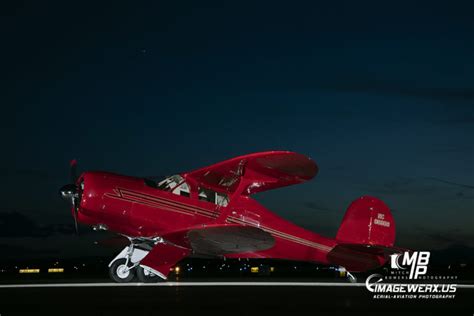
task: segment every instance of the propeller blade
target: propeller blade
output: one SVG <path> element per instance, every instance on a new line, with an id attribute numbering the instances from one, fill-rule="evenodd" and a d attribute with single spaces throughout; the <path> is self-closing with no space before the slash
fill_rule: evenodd
<path id="1" fill-rule="evenodd" d="M 74 221 L 75 231 L 78 236 L 79 234 L 78 222 L 77 217 L 77 210 L 75 200 L 75 198 L 73 198 L 72 201 L 72 213 Z"/>
<path id="2" fill-rule="evenodd" d="M 77 177 L 77 161 L 78 160 L 74 159 L 70 161 L 70 173 L 71 181 L 72 183 L 76 183 Z"/>
<path id="3" fill-rule="evenodd" d="M 71 183 L 67 184 L 60 188 L 59 193 L 61 197 L 65 200 L 70 201 L 72 208 L 72 214 L 74 221 L 74 223 L 76 234 L 79 234 L 78 223 L 78 209 L 81 197 L 81 188 L 76 184 L 77 180 L 77 176 L 76 169 L 77 163 L 76 159 L 70 160 L 70 173 Z"/>

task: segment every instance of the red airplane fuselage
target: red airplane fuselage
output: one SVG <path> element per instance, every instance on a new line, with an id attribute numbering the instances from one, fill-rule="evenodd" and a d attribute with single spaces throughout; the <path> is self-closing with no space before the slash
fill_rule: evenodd
<path id="1" fill-rule="evenodd" d="M 83 223 L 124 235 L 131 241 L 109 264 L 109 272 L 113 280 L 120 282 L 129 282 L 136 276 L 144 282 L 167 278 L 170 270 L 176 263 L 188 256 L 195 256 L 239 258 L 269 258 L 308 261 L 341 266 L 350 271 L 363 271 L 380 266 L 386 261 L 390 253 L 399 252 L 393 246 L 395 238 L 395 223 L 389 208 L 379 199 L 367 195 L 356 199 L 348 208 L 335 238 L 326 238 L 296 225 L 276 215 L 255 201 L 251 196 L 256 193 L 305 182 L 313 178 L 319 172 L 316 163 L 306 156 L 288 151 L 270 151 L 250 154 L 233 158 L 202 168 L 172 176 L 157 182 L 147 179 L 126 176 L 105 172 L 85 172 L 77 179 L 75 175 L 75 160 L 71 164 L 71 183 L 61 187 L 60 195 L 71 202 L 74 219 Z"/>
<path id="2" fill-rule="evenodd" d="M 105 225 L 110 231 L 129 236 L 146 237 L 165 236 L 174 232 L 190 230 L 197 227 L 201 228 L 212 227 L 218 225 L 237 225 L 257 227 L 271 234 L 275 240 L 274 246 L 262 251 L 223 255 L 227 257 L 256 258 L 274 258 L 317 262 L 328 264 L 338 264 L 328 256 L 338 243 L 337 239 L 327 238 L 302 228 L 276 215 L 248 196 L 232 196 L 230 203 L 226 206 L 220 206 L 208 201 L 200 200 L 198 194 L 196 186 L 190 183 L 191 191 L 189 196 L 183 196 L 148 185 L 143 178 L 130 177 L 106 172 L 84 172 L 78 180 L 83 186 L 79 208 L 78 219 L 82 223 L 90 225 Z M 366 257 L 362 263 L 353 264 L 352 270 L 365 270 L 384 263 L 385 259 L 380 256 L 370 256 L 371 261 Z M 351 252 L 345 254 L 346 258 L 341 263 L 352 260 L 358 263 L 358 256 L 351 257 Z"/>

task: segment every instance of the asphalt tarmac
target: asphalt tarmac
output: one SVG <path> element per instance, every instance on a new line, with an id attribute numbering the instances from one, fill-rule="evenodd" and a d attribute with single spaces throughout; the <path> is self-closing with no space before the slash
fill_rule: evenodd
<path id="1" fill-rule="evenodd" d="M 435 312 L 439 315 L 474 315 L 474 288 L 458 288 L 455 299 L 374 299 L 372 294 L 361 284 L 311 282 L 258 282 L 238 282 L 204 281 L 198 282 L 179 282 L 152 284 L 139 284 L 123 285 L 106 282 L 83 283 L 50 283 L 45 285 L 37 284 L 1 284 L 0 289 L 0 316 L 19 315 L 166 315 L 289 315 L 348 315 L 353 314 L 376 315 L 431 315 Z"/>

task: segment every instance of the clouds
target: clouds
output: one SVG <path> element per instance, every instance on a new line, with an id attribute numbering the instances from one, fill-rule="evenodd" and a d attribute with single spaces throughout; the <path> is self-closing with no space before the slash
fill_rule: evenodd
<path id="1" fill-rule="evenodd" d="M 311 210 L 317 211 L 320 212 L 331 212 L 335 211 L 335 209 L 328 207 L 323 203 L 318 201 L 308 201 L 303 204 L 304 206 L 305 207 Z"/>
<path id="2" fill-rule="evenodd" d="M 15 240 L 14 241 L 8 240 L 2 240 L 0 243 L 0 252 L 3 254 L 2 259 L 9 260 L 13 259 L 18 260 L 25 259 L 30 259 L 33 257 L 56 257 L 61 254 L 61 249 L 46 249 L 46 247 L 32 247 L 31 240 L 28 244 L 19 242 Z"/>
<path id="3" fill-rule="evenodd" d="M 337 82 L 321 84 L 320 87 L 336 92 L 353 92 L 374 94 L 392 96 L 398 96 L 414 98 L 422 98 L 438 100 L 453 101 L 466 101 L 466 102 L 474 100 L 474 89 L 470 88 L 462 88 L 458 87 L 454 88 L 448 87 L 426 86 L 427 87 L 420 86 L 414 83 L 406 82 L 394 82 L 386 80 L 372 80 L 363 77 L 352 80 L 345 80 L 343 79 Z"/>
<path id="4" fill-rule="evenodd" d="M 108 243 L 107 239 L 114 235 L 107 232 L 93 232 L 90 228 L 84 229 L 80 229 L 80 235 L 76 234 L 73 223 L 41 223 L 35 220 L 30 216 L 23 214 L 23 210 L 4 210 L 0 210 L 0 250 L 3 254 L 0 258 L 0 263 L 4 260 L 28 260 L 38 258 L 54 258 L 81 257 L 90 255 L 109 256 L 118 251 L 117 245 Z"/>
<path id="5" fill-rule="evenodd" d="M 361 187 L 367 190 L 372 193 L 382 194 L 397 195 L 428 195 L 432 194 L 437 190 L 436 186 L 430 185 L 414 178 L 404 177 L 395 177 L 397 178 L 388 179 L 384 181 L 377 181 L 369 185 L 361 184 Z"/>
<path id="6" fill-rule="evenodd" d="M 360 184 L 361 187 L 372 193 L 396 196 L 401 199 L 404 196 L 416 196 L 422 199 L 422 197 L 436 197 L 436 200 L 463 199 L 470 199 L 474 198 L 473 185 L 458 183 L 434 177 L 419 177 L 415 178 L 411 177 L 397 177 L 384 181 L 377 181 L 368 185 L 364 184 Z"/>
<path id="7" fill-rule="evenodd" d="M 442 183 L 459 187 L 461 188 L 474 189 L 474 185 L 463 184 L 450 181 L 444 180 L 445 179 L 441 179 L 434 177 L 428 177 L 425 179 L 428 179 Z"/>
<path id="8" fill-rule="evenodd" d="M 427 227 L 417 226 L 413 229 L 424 239 L 425 239 L 426 243 L 432 245 L 434 249 L 441 249 L 453 246 L 454 245 L 462 245 L 466 247 L 474 247 L 474 232 L 458 228 L 449 228 L 442 231 L 436 229 L 432 227 Z"/>
<path id="9" fill-rule="evenodd" d="M 75 230 L 73 224 L 50 224 L 42 225 L 38 223 L 31 218 L 17 211 L 7 210 L 9 211 L 2 210 L 0 213 L 0 238 L 20 238 L 31 237 L 40 238 L 49 237 L 55 235 L 70 235 L 75 234 Z"/>
<path id="10" fill-rule="evenodd" d="M 33 169 L 27 168 L 0 168 L 0 177 L 17 177 L 28 178 L 35 181 L 40 180 L 48 180 L 55 179 L 55 178 L 51 176 L 51 174 L 44 170 Z"/>

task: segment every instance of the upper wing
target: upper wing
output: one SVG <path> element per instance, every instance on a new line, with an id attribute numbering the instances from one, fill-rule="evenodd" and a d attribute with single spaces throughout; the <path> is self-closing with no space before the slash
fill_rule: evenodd
<path id="1" fill-rule="evenodd" d="M 267 190 L 304 182 L 314 177 L 318 170 L 316 163 L 306 156 L 292 152 L 286 151 L 269 151 L 250 154 L 230 159 L 216 164 L 183 174 L 187 179 L 191 179 L 208 188 L 220 192 L 232 193 L 238 188 L 240 183 L 244 182 L 244 187 L 241 193 L 247 195 Z"/>

